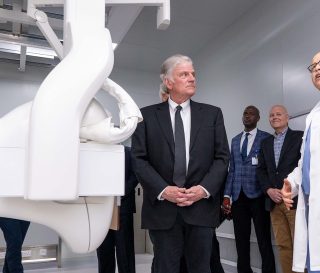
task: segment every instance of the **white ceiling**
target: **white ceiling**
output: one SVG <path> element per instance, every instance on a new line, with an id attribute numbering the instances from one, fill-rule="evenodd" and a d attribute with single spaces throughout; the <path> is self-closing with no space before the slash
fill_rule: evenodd
<path id="1" fill-rule="evenodd" d="M 262 0 L 171 0 L 171 24 L 167 30 L 160 30 L 156 29 L 157 7 L 144 7 L 141 12 L 135 6 L 118 7 L 114 13 L 110 12 L 110 18 L 113 22 L 109 22 L 111 35 L 116 42 L 121 41 L 115 52 L 115 67 L 158 72 L 160 65 L 164 59 L 173 54 L 180 53 L 194 57 L 207 43 L 219 38 L 219 34 L 224 31 L 233 24 L 251 8 Z M 31 35 L 30 41 L 42 35 L 35 26 L 27 25 L 22 25 L 21 29 L 22 33 Z M 13 24 L 8 22 L 2 22 L 0 17 L 0 41 L 3 34 L 10 35 L 15 28 Z M 0 9 L 2 3 L 9 6 L 20 1 L 23 9 L 26 5 L 27 0 L 0 0 Z M 58 8 L 49 8 L 46 10 L 55 14 L 61 14 L 61 17 L 54 15 L 56 22 L 63 18 L 62 13 L 64 9 Z M 2 58 L 20 59 L 12 54 L 0 52 L 0 62 Z M 50 61 L 27 56 L 27 61 L 40 62 L 46 63 Z M 56 29 L 57 35 L 62 38 L 62 31 Z"/>
<path id="2" fill-rule="evenodd" d="M 145 7 L 140 14 L 118 47 L 115 53 L 115 64 L 119 67 L 149 71 L 154 71 L 158 72 L 160 66 L 164 59 L 173 54 L 180 53 L 193 57 L 210 41 L 214 41 L 219 35 L 235 22 L 257 3 L 261 2 L 261 0 L 171 0 L 171 24 L 167 30 L 157 30 L 155 26 L 156 18 L 156 9 L 152 7 Z"/>

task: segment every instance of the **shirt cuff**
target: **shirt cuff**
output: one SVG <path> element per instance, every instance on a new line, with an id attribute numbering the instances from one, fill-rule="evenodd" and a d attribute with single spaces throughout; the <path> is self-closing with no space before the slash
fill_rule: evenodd
<path id="1" fill-rule="evenodd" d="M 161 192 L 157 197 L 157 198 L 159 201 L 163 201 L 164 199 L 162 196 L 163 192 L 164 194 L 165 189 L 162 191 Z"/>
<path id="2" fill-rule="evenodd" d="M 203 186 L 199 185 L 204 191 L 206 193 L 206 197 L 203 198 L 208 199 L 211 195 L 210 194 Z"/>
<path id="3" fill-rule="evenodd" d="M 224 195 L 224 197 L 229 198 L 230 202 L 230 204 L 232 204 L 232 200 L 231 196 L 227 195 Z"/>

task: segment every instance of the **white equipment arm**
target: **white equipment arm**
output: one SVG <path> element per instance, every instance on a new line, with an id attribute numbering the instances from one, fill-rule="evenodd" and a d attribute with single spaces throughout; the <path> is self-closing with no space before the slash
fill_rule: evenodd
<path id="1" fill-rule="evenodd" d="M 118 102 L 120 113 L 120 128 L 115 127 L 111 121 L 111 117 L 107 117 L 103 120 L 97 123 L 84 126 L 80 128 L 80 138 L 96 141 L 102 143 L 112 144 L 119 143 L 125 140 L 132 135 L 136 128 L 138 122 L 142 121 L 142 116 L 140 111 L 138 107 L 133 100 L 125 90 L 120 86 L 114 82 L 110 79 L 106 79 L 104 83 L 102 88 L 115 98 Z"/>
<path id="2" fill-rule="evenodd" d="M 92 251 L 97 248 L 105 237 L 110 224 L 115 196 L 124 195 L 124 150 L 122 145 L 105 145 L 92 142 L 80 144 L 79 136 L 106 143 L 118 143 L 131 136 L 142 116 L 137 106 L 125 90 L 108 78 L 112 70 L 114 58 L 110 33 L 105 27 L 105 0 L 86 1 L 82 0 L 28 0 L 28 14 L 37 21 L 39 27 L 62 60 L 51 72 L 43 82 L 33 102 L 18 107 L 0 120 L 0 216 L 28 220 L 46 225 L 57 231 L 73 251 L 83 253 Z M 64 37 L 63 47 L 48 23 L 48 18 L 43 12 L 36 9 L 37 6 L 49 4 L 60 5 L 64 3 L 65 12 Z M 101 87 L 118 101 L 120 112 L 120 128 L 115 128 L 99 103 L 92 99 Z M 170 17 L 169 0 L 135 0 L 132 4 L 153 4 L 159 7 L 160 26 L 168 25 Z M 93 113 L 92 123 L 86 123 L 79 131 L 83 121 L 90 121 L 89 114 Z M 122 3 L 121 0 L 110 0 L 110 2 Z"/>
<path id="3" fill-rule="evenodd" d="M 47 77 L 42 84 L 33 102 L 30 120 L 27 166 L 27 175 L 26 198 L 34 200 L 73 200 L 78 198 L 78 186 L 79 138 L 79 130 L 84 112 L 91 100 L 102 85 L 105 79 L 111 72 L 113 65 L 113 52 L 111 39 L 109 31 L 105 27 L 105 19 L 104 14 L 105 10 L 104 0 L 95 0 L 89 6 L 86 1 L 70 0 L 65 3 L 66 23 L 65 34 L 69 41 L 70 49 L 66 51 L 67 55 L 61 62 Z"/>

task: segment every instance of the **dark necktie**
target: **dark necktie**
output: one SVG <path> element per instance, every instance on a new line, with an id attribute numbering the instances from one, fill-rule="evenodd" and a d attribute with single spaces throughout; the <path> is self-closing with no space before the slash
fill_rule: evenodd
<path id="1" fill-rule="evenodd" d="M 250 133 L 246 133 L 245 138 L 242 145 L 241 152 L 242 160 L 244 161 L 247 157 L 248 140 L 248 135 L 249 137 Z"/>
<path id="2" fill-rule="evenodd" d="M 311 128 L 311 124 L 308 130 L 306 138 L 304 149 L 304 152 L 302 166 L 302 186 L 303 192 L 307 195 L 311 194 L 310 193 L 310 160 L 311 156 L 310 151 L 310 140 Z"/>
<path id="3" fill-rule="evenodd" d="M 182 120 L 180 112 L 181 112 L 182 108 L 179 104 L 176 108 L 175 117 L 175 157 L 174 166 L 173 181 L 177 186 L 181 187 L 185 184 L 186 174 L 186 157 L 185 140 L 184 129 Z"/>

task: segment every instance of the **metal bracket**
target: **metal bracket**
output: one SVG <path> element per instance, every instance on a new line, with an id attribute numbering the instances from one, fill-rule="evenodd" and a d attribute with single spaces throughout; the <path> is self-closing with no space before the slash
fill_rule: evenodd
<path id="1" fill-rule="evenodd" d="M 64 3 L 64 1 L 58 0 L 60 1 L 52 0 L 29 0 L 28 3 L 28 8 L 27 13 L 28 15 L 36 20 L 36 24 L 51 46 L 54 49 L 58 56 L 61 61 L 63 58 L 63 46 L 55 33 L 49 23 L 47 15 L 42 11 L 37 9 L 36 7 L 50 4 L 51 5 L 60 5 Z"/>

